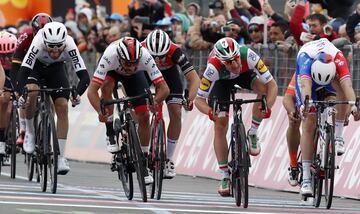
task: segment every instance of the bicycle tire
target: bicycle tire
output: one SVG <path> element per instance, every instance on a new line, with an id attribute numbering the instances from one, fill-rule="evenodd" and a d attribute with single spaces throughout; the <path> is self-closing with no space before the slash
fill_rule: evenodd
<path id="1" fill-rule="evenodd" d="M 50 187 L 51 193 L 55 194 L 57 190 L 57 181 L 58 173 L 57 175 L 58 165 L 59 147 L 58 142 L 55 125 L 54 119 L 51 115 L 47 115 L 45 127 L 45 131 L 43 132 L 45 141 L 48 144 L 46 153 L 47 165 L 49 171 Z"/>
<path id="2" fill-rule="evenodd" d="M 154 181 L 152 185 L 151 186 L 150 198 L 153 199 L 154 199 L 155 195 L 155 179 L 156 179 L 154 175 L 155 167 L 155 161 L 156 157 L 155 155 L 156 145 L 155 141 L 156 140 L 155 136 L 156 136 L 155 130 L 156 132 L 155 125 L 155 116 L 152 116 L 151 122 L 150 125 L 150 147 L 149 149 L 150 153 L 148 157 L 148 162 L 150 170 L 152 170 L 153 175 L 154 177 Z"/>
<path id="3" fill-rule="evenodd" d="M 313 162 L 313 171 L 312 169 L 311 174 L 313 189 L 314 199 L 313 204 L 316 208 L 320 206 L 322 195 L 323 178 L 321 173 L 320 162 L 321 162 L 320 158 L 320 154 L 318 154 L 317 149 L 318 145 L 320 142 L 319 132 L 318 129 L 315 133 L 314 143 Z"/>
<path id="4" fill-rule="evenodd" d="M 47 157 L 44 155 L 45 153 L 46 148 L 43 147 L 45 146 L 44 139 L 42 133 L 44 133 L 44 128 L 45 118 L 41 118 L 43 119 L 40 121 L 38 128 L 39 127 L 37 135 L 37 143 L 39 147 L 39 151 L 37 153 L 38 170 L 40 181 L 40 185 L 42 192 L 46 192 L 47 186 Z"/>
<path id="5" fill-rule="evenodd" d="M 232 151 L 232 170 L 233 168 L 231 177 L 232 179 L 231 184 L 233 187 L 233 193 L 235 196 L 236 207 L 241 205 L 242 197 L 241 191 L 240 172 L 240 156 L 241 150 L 239 146 L 238 145 L 239 140 L 240 142 L 239 126 L 234 124 L 232 126 L 233 131 L 232 132 L 234 135 L 231 147 Z"/>
<path id="6" fill-rule="evenodd" d="M 324 193 L 326 204 L 326 208 L 329 209 L 331 208 L 333 195 L 334 185 L 335 164 L 335 149 L 334 134 L 334 130 L 333 126 L 330 126 L 327 133 L 327 137 L 325 145 L 325 158 L 324 162 L 325 174 L 324 182 L 325 188 L 325 195 Z"/>
<path id="7" fill-rule="evenodd" d="M 42 159 L 43 159 L 39 165 L 40 184 L 42 192 L 46 192 L 47 186 L 47 162 L 46 157 L 43 157 L 42 155 Z"/>
<path id="8" fill-rule="evenodd" d="M 135 168 L 136 171 L 139 188 L 143 202 L 147 202 L 147 196 L 145 182 L 144 178 L 145 172 L 145 170 L 147 170 L 144 165 L 145 161 L 140 145 L 139 137 L 138 136 L 136 130 L 134 121 L 130 120 L 128 126 L 129 124 L 129 141 L 131 149 L 133 161 Z"/>
<path id="9" fill-rule="evenodd" d="M 31 154 L 26 153 L 25 156 L 27 168 L 27 175 L 28 181 L 32 181 L 33 179 L 34 172 L 35 166 L 35 161 L 32 156 Z"/>
<path id="10" fill-rule="evenodd" d="M 132 169 L 130 161 L 129 162 L 130 154 L 129 147 L 127 146 L 128 144 L 126 145 L 122 145 L 122 147 L 119 153 L 117 153 L 115 159 L 116 157 L 118 176 L 119 180 L 121 181 L 124 192 L 128 200 L 132 200 L 133 198 L 133 182 Z"/>
<path id="11" fill-rule="evenodd" d="M 248 196 L 249 192 L 248 181 L 249 168 L 250 164 L 249 164 L 250 159 L 247 147 L 247 139 L 244 124 L 240 122 L 239 127 L 239 133 L 240 135 L 238 139 L 239 139 L 240 146 L 236 146 L 241 149 L 240 150 L 240 155 L 239 164 L 240 162 L 239 171 L 239 180 L 240 184 L 241 196 L 243 203 L 243 208 L 247 208 L 248 206 Z"/>
<path id="12" fill-rule="evenodd" d="M 162 192 L 162 187 L 164 175 L 165 161 L 165 139 L 165 125 L 163 120 L 160 120 L 157 125 L 156 132 L 156 142 L 157 140 L 155 151 L 155 159 L 153 172 L 154 180 L 153 185 L 152 185 L 155 191 L 157 200 L 160 200 Z"/>
<path id="13" fill-rule="evenodd" d="M 0 154 L 0 176 L 1 174 L 2 168 L 4 155 L 2 154 Z"/>
<path id="14" fill-rule="evenodd" d="M 16 110 L 14 110 L 12 109 L 10 117 L 9 126 L 10 129 L 9 129 L 7 138 L 8 142 L 11 146 L 10 165 L 10 177 L 13 179 L 15 179 L 16 173 L 16 156 L 17 152 L 16 139 L 17 134 L 16 133 Z"/>

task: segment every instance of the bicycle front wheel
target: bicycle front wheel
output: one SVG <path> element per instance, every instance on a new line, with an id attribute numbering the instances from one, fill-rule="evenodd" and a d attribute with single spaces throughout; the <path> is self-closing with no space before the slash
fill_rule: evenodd
<path id="1" fill-rule="evenodd" d="M 237 148 L 240 148 L 238 159 L 240 164 L 239 169 L 239 178 L 236 180 L 239 180 L 240 185 L 241 197 L 243 201 L 243 207 L 246 208 L 248 207 L 248 178 L 250 163 L 250 159 L 248 151 L 247 140 L 244 124 L 240 122 L 239 127 L 239 134 L 240 134 L 238 143 L 241 145 L 237 145 Z"/>
<path id="2" fill-rule="evenodd" d="M 133 178 L 132 174 L 133 170 L 132 164 L 129 161 L 130 155 L 128 144 L 124 144 L 121 149 L 119 153 L 116 154 L 115 159 L 117 165 L 118 177 L 122 184 L 122 185 L 125 195 L 128 199 L 128 200 L 132 200 L 133 196 Z"/>
<path id="3" fill-rule="evenodd" d="M 46 151 L 47 166 L 49 171 L 49 175 L 51 192 L 55 194 L 57 190 L 57 177 L 58 163 L 59 147 L 56 132 L 54 119 L 50 114 L 46 120 L 46 123 L 43 132 L 45 143 L 47 143 L 47 153 Z"/>
<path id="4" fill-rule="evenodd" d="M 35 161 L 33 157 L 32 156 L 34 155 L 26 153 L 25 156 L 26 163 L 27 169 L 27 177 L 29 181 L 32 181 L 34 173 L 35 163 Z"/>
<path id="5" fill-rule="evenodd" d="M 11 178 L 13 178 L 14 179 L 16 175 L 16 156 L 17 150 L 16 145 L 17 127 L 17 123 L 16 110 L 12 110 L 9 124 L 8 135 L 7 137 L 8 145 L 11 145 L 11 155 L 10 159 L 11 163 L 11 170 L 10 168 L 11 174 Z"/>
<path id="6" fill-rule="evenodd" d="M 135 125 L 133 121 L 129 121 L 129 144 L 130 144 L 133 161 L 135 168 L 140 191 L 142 198 L 143 202 L 147 202 L 147 196 L 145 182 L 144 178 L 145 174 L 145 170 L 147 170 L 145 167 L 145 159 L 141 149 L 139 138 L 136 131 Z"/>
<path id="7" fill-rule="evenodd" d="M 155 137 L 154 142 L 157 142 L 156 143 L 152 145 L 152 147 L 155 153 L 154 159 L 152 160 L 153 164 L 153 171 L 154 181 L 152 185 L 152 199 L 156 193 L 156 200 L 160 200 L 162 192 L 162 185 L 164 176 L 165 160 L 165 128 L 164 121 L 160 120 L 155 130 Z"/>
<path id="8" fill-rule="evenodd" d="M 325 145 L 325 153 L 324 162 L 325 176 L 324 180 L 325 190 L 325 195 L 326 205 L 327 209 L 330 209 L 332 204 L 333 193 L 334 185 L 335 163 L 335 149 L 334 134 L 334 130 L 332 126 L 330 126 L 328 131 L 327 133 L 327 137 Z"/>

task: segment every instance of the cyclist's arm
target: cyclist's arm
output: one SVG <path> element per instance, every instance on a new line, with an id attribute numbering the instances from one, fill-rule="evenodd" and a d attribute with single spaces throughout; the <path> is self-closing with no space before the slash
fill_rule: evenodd
<path id="1" fill-rule="evenodd" d="M 92 81 L 89 86 L 88 88 L 87 95 L 90 103 L 96 111 L 97 112 L 99 113 L 101 111 L 100 104 L 100 97 L 98 93 L 98 91 L 100 88 L 100 84 L 96 82 Z"/>
<path id="2" fill-rule="evenodd" d="M 2 88 L 3 89 L 5 81 L 5 73 L 1 63 L 0 64 L 0 95 L 1 93 Z"/>
<path id="3" fill-rule="evenodd" d="M 200 83 L 200 80 L 198 75 L 196 71 L 194 70 L 193 70 L 189 72 L 185 75 L 187 82 L 188 80 L 189 86 L 189 100 L 193 102 L 196 96 L 198 87 Z"/>
<path id="4" fill-rule="evenodd" d="M 207 115 L 208 115 L 208 113 L 211 109 L 207 103 L 205 98 L 198 96 L 195 99 L 195 105 L 198 109 L 201 112 Z"/>
<path id="5" fill-rule="evenodd" d="M 311 98 L 311 93 L 312 81 L 311 77 L 303 75 L 303 76 L 300 77 L 300 83 L 301 99 L 303 103 L 304 101 L 306 96 L 310 96 L 308 97 Z"/>
<path id="6" fill-rule="evenodd" d="M 354 90 L 352 86 L 352 82 L 350 78 L 345 78 L 347 79 L 343 79 L 340 83 L 340 86 L 342 89 L 345 96 L 348 101 L 354 101 L 356 100 L 356 96 Z"/>
<path id="7" fill-rule="evenodd" d="M 248 53 L 247 54 L 247 61 L 250 69 L 253 69 L 259 78 L 260 81 L 265 85 L 266 89 L 266 99 L 268 107 L 271 108 L 274 104 L 276 100 L 277 97 L 278 87 L 269 70 L 262 60 L 255 52 L 250 49 L 247 49 Z"/>
<path id="8" fill-rule="evenodd" d="M 164 101 L 169 94 L 170 92 L 170 90 L 166 82 L 164 80 L 155 84 L 155 88 L 156 94 L 154 98 L 155 104 L 162 103 L 160 102 Z"/>

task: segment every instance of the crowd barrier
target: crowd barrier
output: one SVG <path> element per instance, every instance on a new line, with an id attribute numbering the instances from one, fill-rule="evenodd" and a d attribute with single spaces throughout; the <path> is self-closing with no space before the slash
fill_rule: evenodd
<path id="1" fill-rule="evenodd" d="M 287 181 L 289 161 L 286 140 L 285 136 L 288 122 L 285 110 L 282 106 L 282 97 L 278 97 L 272 111 L 272 115 L 270 119 L 264 120 L 259 128 L 258 133 L 261 144 L 262 150 L 260 155 L 251 158 L 252 165 L 250 169 L 249 183 L 254 186 L 273 189 L 291 191 L 298 191 L 299 187 L 291 187 Z M 195 107 L 194 110 L 185 114 L 183 118 L 183 126 L 181 135 L 174 155 L 177 173 L 193 176 L 199 176 L 219 179 L 218 167 L 213 148 L 213 124 L 206 115 L 199 113 Z M 106 150 L 105 135 L 105 130 L 104 126 L 98 122 L 97 114 L 90 105 L 85 96 L 83 97 L 82 103 L 77 107 L 70 109 L 70 127 L 66 151 L 66 157 L 74 160 L 109 163 L 111 156 Z M 354 122 L 351 118 L 350 123 L 344 130 L 344 135 L 346 144 L 346 151 L 344 155 L 336 158 L 336 164 L 340 166 L 335 175 L 335 189 L 334 194 L 338 196 L 360 199 L 360 150 L 360 131 L 359 123 Z M 251 105 L 244 105 L 243 110 L 243 119 L 246 127 L 249 128 L 251 123 Z M 243 94 L 242 97 L 247 98 L 253 98 L 255 95 Z"/>

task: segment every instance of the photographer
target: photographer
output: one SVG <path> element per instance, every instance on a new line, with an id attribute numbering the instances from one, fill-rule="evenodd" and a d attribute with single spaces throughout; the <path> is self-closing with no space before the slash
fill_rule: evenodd
<path id="1" fill-rule="evenodd" d="M 203 19 L 200 30 L 201 34 L 205 41 L 212 42 L 210 43 L 215 43 L 224 36 L 223 35 L 221 32 L 221 27 L 225 25 L 226 24 L 226 20 L 224 15 L 218 15 L 213 18 Z"/>
<path id="2" fill-rule="evenodd" d="M 231 20 L 227 21 L 226 25 L 221 28 L 221 32 L 227 37 L 233 38 L 234 40 L 238 42 L 238 44 L 242 44 L 242 45 L 248 42 L 249 41 L 249 37 L 247 33 L 246 28 L 243 28 L 242 24 L 241 24 L 240 20 L 236 19 L 229 19 Z"/>
<path id="3" fill-rule="evenodd" d="M 136 16 L 145 17 L 149 17 L 149 24 L 153 24 L 162 19 L 166 16 L 164 15 L 165 11 L 165 8 L 163 3 L 158 0 L 144 0 L 143 2 L 138 9 L 135 9 L 135 6 L 136 0 L 131 0 L 131 1 L 128 6 L 129 12 L 129 18 L 132 19 L 136 17 Z M 144 26 L 144 28 L 149 28 L 148 26 Z"/>

